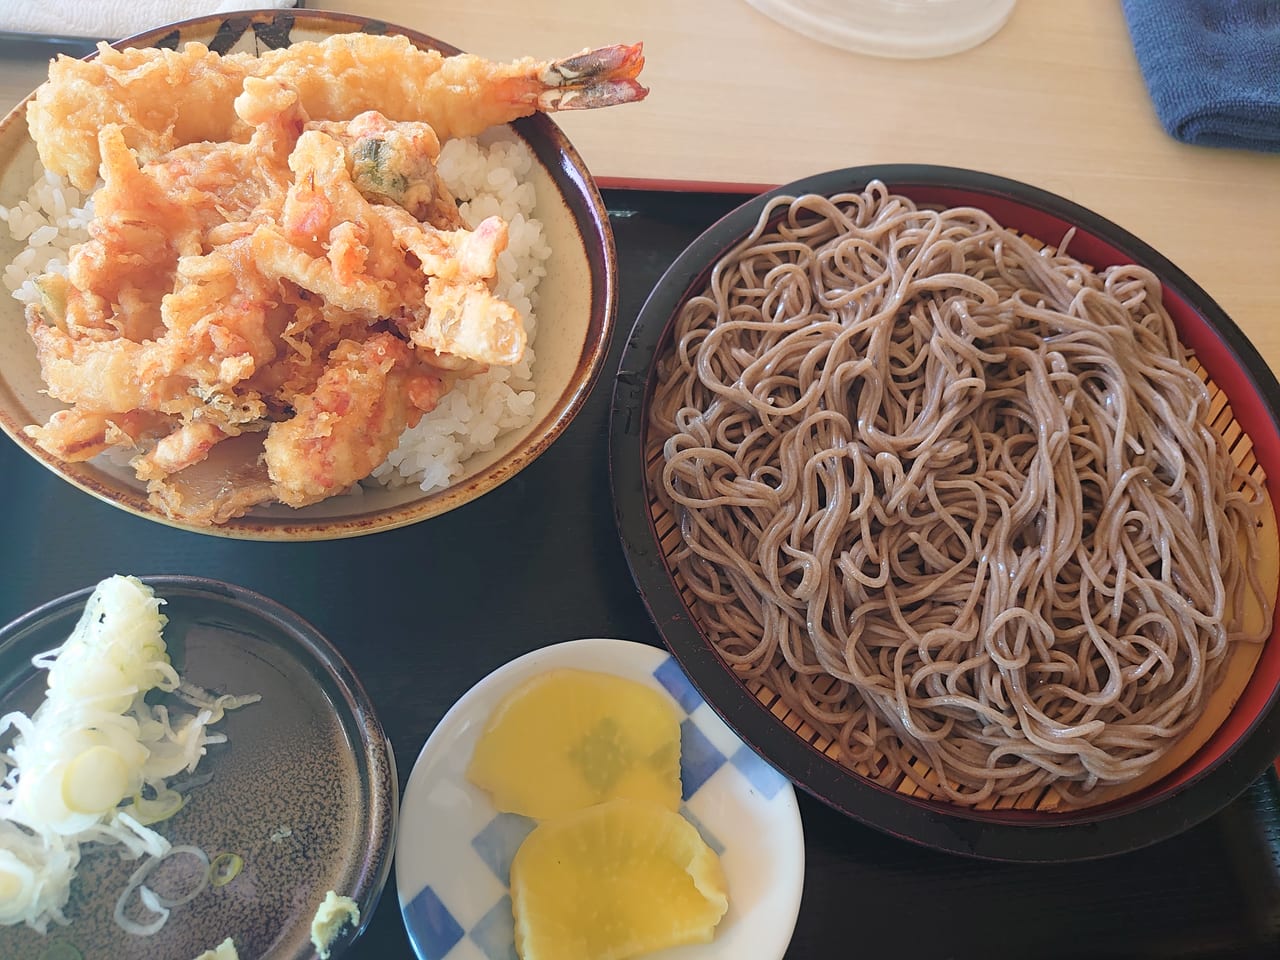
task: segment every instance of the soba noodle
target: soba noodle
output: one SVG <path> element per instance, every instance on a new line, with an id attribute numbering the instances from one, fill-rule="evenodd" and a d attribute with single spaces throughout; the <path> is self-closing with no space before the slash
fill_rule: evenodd
<path id="1" fill-rule="evenodd" d="M 683 541 L 675 563 L 697 598 L 695 614 L 725 660 L 743 677 L 760 679 L 840 748 L 842 761 L 889 785 L 907 777 L 934 796 L 965 804 L 1054 786 L 1068 803 L 1083 803 L 1098 785 L 1123 783 L 1143 773 L 1195 722 L 1243 630 L 1247 597 L 1271 611 L 1255 572 L 1262 492 L 1232 461 L 1220 437 L 1207 426 L 1208 393 L 1185 360 L 1154 275 L 1134 265 L 1095 272 L 1061 252 L 1039 251 L 979 209 L 924 210 L 874 182 L 860 195 L 781 197 L 766 207 L 751 235 L 716 265 L 706 292 L 690 300 L 679 317 L 651 405 L 650 442 L 663 445 L 650 482 L 679 520 Z"/>

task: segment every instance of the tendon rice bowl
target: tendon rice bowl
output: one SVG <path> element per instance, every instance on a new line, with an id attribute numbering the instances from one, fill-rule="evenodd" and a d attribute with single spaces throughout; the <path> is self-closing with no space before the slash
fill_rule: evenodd
<path id="1" fill-rule="evenodd" d="M 521 361 L 510 367 L 491 367 L 484 373 L 458 382 L 419 424 L 403 432 L 398 446 L 366 481 L 390 487 L 416 485 L 426 492 L 446 488 L 463 473 L 469 456 L 493 449 L 499 437 L 532 423 L 535 397 L 533 372 L 539 283 L 546 274 L 546 262 L 551 254 L 542 223 L 533 216 L 537 206 L 536 190 L 528 178 L 535 162 L 529 146 L 511 135 L 449 140 L 442 147 L 437 169 L 459 203 L 459 211 L 470 228 L 489 216 L 501 216 L 509 225 L 509 245 L 499 258 L 494 292 L 521 313 L 529 343 Z M 65 273 L 70 247 L 86 239 L 93 213 L 91 198 L 36 163 L 32 173 L 34 182 L 24 201 L 0 211 L 12 238 L 27 246 L 3 272 L 4 287 L 23 303 L 39 299 L 33 280 L 43 272 Z"/>

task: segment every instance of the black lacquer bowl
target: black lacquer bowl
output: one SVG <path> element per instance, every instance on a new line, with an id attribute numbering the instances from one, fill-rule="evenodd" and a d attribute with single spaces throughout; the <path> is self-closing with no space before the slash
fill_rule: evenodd
<path id="1" fill-rule="evenodd" d="M 1280 640 L 1274 632 L 1265 645 L 1234 654 L 1226 680 L 1212 698 L 1204 725 L 1191 733 L 1182 756 L 1155 779 L 1076 810 L 1052 809 L 1036 800 L 988 804 L 986 809 L 964 807 L 929 798 L 907 782 L 883 787 L 838 762 L 836 748 L 758 681 L 745 682 L 730 669 L 701 630 L 693 610 L 693 597 L 671 559 L 681 542 L 678 520 L 648 486 L 648 468 L 660 454 L 647 440 L 648 405 L 655 386 L 656 360 L 671 348 L 671 325 L 684 302 L 704 289 L 712 265 L 753 228 L 772 196 L 859 191 L 876 178 L 921 205 L 978 207 L 1029 238 L 1056 245 L 1071 229 L 1070 254 L 1097 269 L 1133 262 L 1152 270 L 1163 284 L 1165 304 L 1214 399 L 1214 421 L 1243 467 L 1260 480 L 1280 475 L 1280 388 L 1272 371 L 1222 309 L 1186 275 L 1146 243 L 1089 210 L 1043 190 L 1008 179 L 967 170 L 925 165 L 877 165 L 834 171 L 803 179 L 747 202 L 708 229 L 681 254 L 659 282 L 642 309 L 624 350 L 614 392 L 611 429 L 611 463 L 616 519 L 633 576 L 664 639 L 704 697 L 750 745 L 805 790 L 839 810 L 885 832 L 935 848 L 977 857 L 1016 861 L 1065 861 L 1102 857 L 1142 847 L 1177 834 L 1220 810 L 1265 770 L 1280 750 Z M 1263 546 L 1273 564 L 1277 550 L 1273 526 L 1267 525 Z"/>
<path id="2" fill-rule="evenodd" d="M 127 933 L 113 922 L 112 909 L 138 863 L 121 860 L 112 849 L 84 852 L 66 912 L 71 922 L 65 927 L 52 924 L 44 937 L 24 926 L 0 927 L 0 956 L 10 960 L 63 956 L 136 958 L 193 957 L 231 937 L 244 960 L 301 960 L 316 955 L 309 936 L 312 918 L 329 889 L 356 900 L 363 923 L 340 934 L 332 954 L 339 957 L 371 918 L 390 871 L 396 832 L 398 784 L 391 747 L 366 692 L 338 651 L 306 621 L 275 602 L 243 588 L 192 576 L 142 577 L 164 601 L 164 636 L 172 663 L 185 679 L 215 693 L 260 694 L 259 702 L 228 712 L 215 729 L 227 735 L 227 743 L 212 745 L 196 771 L 213 779 L 192 789 L 182 810 L 154 827 L 173 844 L 194 844 L 215 859 L 221 852 L 240 856 L 244 866 L 229 882 L 212 885 L 189 903 L 175 907 L 161 931 L 147 938 Z M 92 588 L 50 601 L 0 630 L 0 715 L 19 709 L 29 715 L 45 695 L 46 673 L 32 666 L 31 657 L 59 646 L 73 630 Z M 0 749 L 7 748 L 12 734 L 0 735 Z"/>

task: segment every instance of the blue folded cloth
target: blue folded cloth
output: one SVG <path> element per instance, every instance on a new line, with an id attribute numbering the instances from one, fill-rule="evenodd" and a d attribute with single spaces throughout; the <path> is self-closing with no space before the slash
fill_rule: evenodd
<path id="1" fill-rule="evenodd" d="M 1280 0 L 1124 0 L 1124 9 L 1135 51 L 1160 122 L 1172 136 L 1187 143 L 1280 152 Z"/>

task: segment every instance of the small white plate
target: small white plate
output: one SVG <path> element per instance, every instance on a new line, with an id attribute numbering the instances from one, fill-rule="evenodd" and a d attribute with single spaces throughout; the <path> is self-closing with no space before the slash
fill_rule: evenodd
<path id="1" fill-rule="evenodd" d="M 428 739 L 411 773 L 402 803 L 395 864 L 401 910 L 410 939 L 420 960 L 516 960 L 508 879 L 511 858 L 535 822 L 521 816 L 497 813 L 486 793 L 470 783 L 464 775 L 480 734 L 499 700 L 528 679 L 549 669 L 567 667 L 616 674 L 667 692 L 683 713 L 681 771 L 684 799 L 681 810 L 721 858 L 728 882 L 729 907 L 712 943 L 679 947 L 648 954 L 648 960 L 705 960 L 750 957 L 754 960 L 781 960 L 789 944 L 800 904 L 804 869 L 803 832 L 794 792 L 788 781 L 744 744 L 703 701 L 672 657 L 662 649 L 624 640 L 582 639 L 537 650 L 503 666 L 478 683 L 453 706 Z"/>

